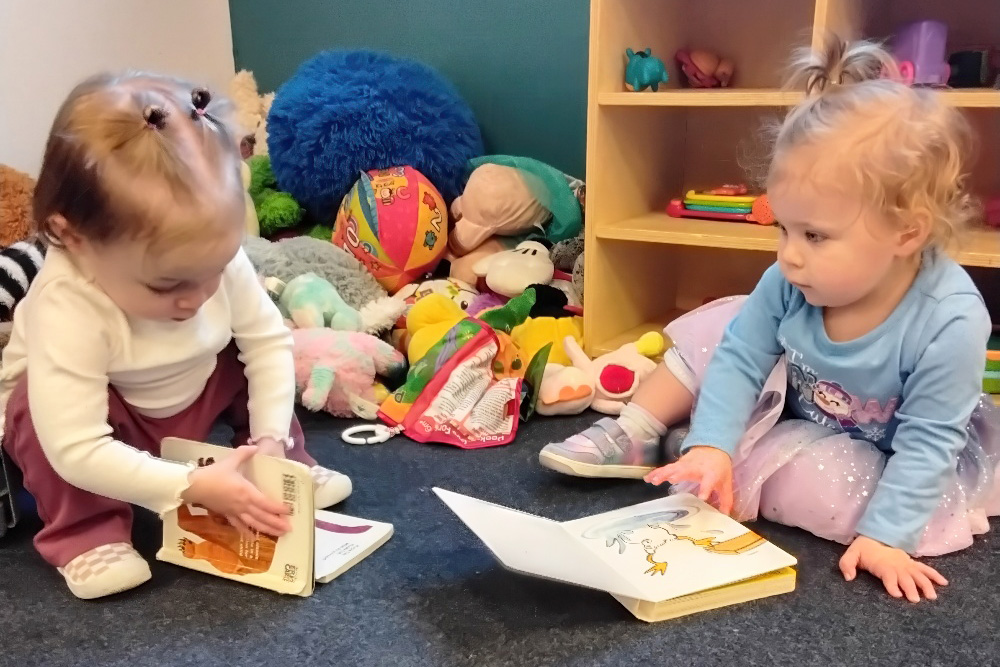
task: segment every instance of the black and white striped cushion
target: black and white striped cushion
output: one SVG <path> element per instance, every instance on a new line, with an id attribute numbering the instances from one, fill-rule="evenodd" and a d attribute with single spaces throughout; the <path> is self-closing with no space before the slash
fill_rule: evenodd
<path id="1" fill-rule="evenodd" d="M 44 258 L 45 247 L 41 240 L 34 239 L 15 243 L 8 247 L 0 249 L 0 321 L 10 321 L 15 307 L 25 296 L 32 281 L 39 271 Z"/>

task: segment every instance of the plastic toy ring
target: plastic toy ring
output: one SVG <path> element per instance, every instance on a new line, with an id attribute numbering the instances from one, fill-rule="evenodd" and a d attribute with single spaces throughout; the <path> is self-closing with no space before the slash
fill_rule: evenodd
<path id="1" fill-rule="evenodd" d="M 348 428 L 342 432 L 341 436 L 344 441 L 350 444 L 360 445 L 369 444 L 379 444 L 387 441 L 396 435 L 399 431 L 380 424 L 364 424 Z"/>

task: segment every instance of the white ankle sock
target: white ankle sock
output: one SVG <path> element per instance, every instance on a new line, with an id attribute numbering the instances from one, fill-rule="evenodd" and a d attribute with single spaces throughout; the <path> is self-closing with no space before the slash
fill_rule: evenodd
<path id="1" fill-rule="evenodd" d="M 655 441 L 667 433 L 667 427 L 658 420 L 649 412 L 638 404 L 630 402 L 624 406 L 617 420 L 618 424 L 632 440 L 647 443 Z"/>

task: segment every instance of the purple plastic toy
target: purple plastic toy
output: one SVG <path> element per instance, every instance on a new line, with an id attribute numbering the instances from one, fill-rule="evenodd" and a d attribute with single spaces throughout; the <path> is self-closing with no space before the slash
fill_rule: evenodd
<path id="1" fill-rule="evenodd" d="M 905 24 L 899 28 L 891 42 L 891 50 L 898 63 L 904 83 L 911 85 L 945 86 L 951 74 L 951 69 L 947 61 L 946 45 L 948 28 L 944 23 L 928 20 Z"/>

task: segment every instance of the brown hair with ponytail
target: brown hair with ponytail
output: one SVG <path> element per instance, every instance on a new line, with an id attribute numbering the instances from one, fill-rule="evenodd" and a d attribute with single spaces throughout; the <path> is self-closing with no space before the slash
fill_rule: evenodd
<path id="1" fill-rule="evenodd" d="M 156 244 L 193 238 L 226 224 L 242 222 L 243 193 L 237 143 L 229 127 L 230 103 L 184 81 L 154 74 L 129 72 L 94 76 L 75 87 L 56 114 L 46 146 L 33 200 L 35 225 L 40 236 L 50 244 L 63 246 L 52 226 L 52 218 L 60 215 L 74 232 L 94 243 L 110 243 L 123 238 L 144 239 Z"/>

